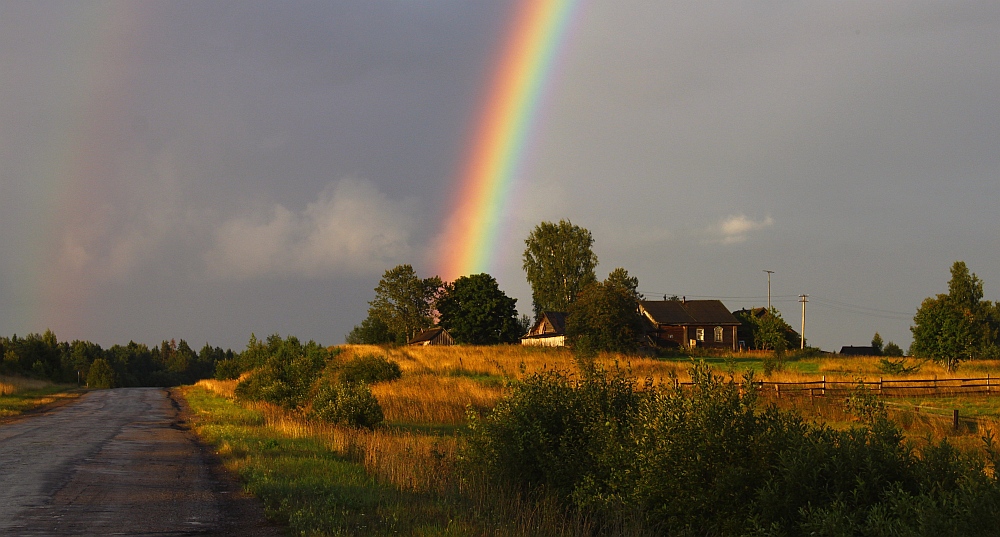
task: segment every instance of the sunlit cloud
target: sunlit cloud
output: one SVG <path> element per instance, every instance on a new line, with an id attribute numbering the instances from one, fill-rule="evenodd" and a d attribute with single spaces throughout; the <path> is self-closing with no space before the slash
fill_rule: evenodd
<path id="1" fill-rule="evenodd" d="M 206 269 L 212 277 L 222 279 L 248 279 L 266 277 L 320 277 L 344 273 L 360 274 L 381 270 L 408 255 L 411 249 L 409 243 L 413 220 L 413 211 L 409 202 L 390 199 L 367 181 L 344 179 L 325 188 L 315 201 L 309 203 L 299 212 L 278 204 L 255 214 L 242 215 L 223 222 L 215 231 L 213 245 L 205 256 Z"/>
<path id="2" fill-rule="evenodd" d="M 770 215 L 761 220 L 754 220 L 744 215 L 739 215 L 731 215 L 723 219 L 718 223 L 710 228 L 709 232 L 712 242 L 717 242 L 723 244 L 735 244 L 745 242 L 750 234 L 771 227 L 774 222 Z"/>

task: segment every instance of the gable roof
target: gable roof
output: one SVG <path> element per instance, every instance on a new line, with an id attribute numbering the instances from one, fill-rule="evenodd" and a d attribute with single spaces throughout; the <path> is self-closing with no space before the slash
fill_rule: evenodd
<path id="1" fill-rule="evenodd" d="M 640 308 L 646 317 L 656 324 L 669 325 L 741 325 L 740 321 L 736 319 L 720 300 L 666 300 L 664 301 L 640 301 Z"/>
<path id="2" fill-rule="evenodd" d="M 878 350 L 872 346 L 842 346 L 840 353 L 842 355 L 865 356 L 875 356 L 879 354 Z"/>
<path id="3" fill-rule="evenodd" d="M 430 342 L 443 333 L 448 334 L 443 327 L 434 327 L 425 330 L 418 334 L 407 343 L 410 345 L 427 342 Z"/>
<path id="4" fill-rule="evenodd" d="M 543 319 L 548 322 L 554 332 L 560 334 L 565 334 L 565 329 L 566 313 L 562 312 L 543 312 Z"/>
<path id="5" fill-rule="evenodd" d="M 556 335 L 565 335 L 565 327 L 566 313 L 562 312 L 543 312 L 541 317 L 530 329 L 528 335 L 534 337 L 544 337 Z"/>

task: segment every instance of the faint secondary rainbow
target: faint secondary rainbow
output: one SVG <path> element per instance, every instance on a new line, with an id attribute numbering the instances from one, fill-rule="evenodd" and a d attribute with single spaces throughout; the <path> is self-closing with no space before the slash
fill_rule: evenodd
<path id="1" fill-rule="evenodd" d="M 91 254 L 67 245 L 67 233 L 86 228 L 86 223 L 101 219 L 99 208 L 106 202 L 99 197 L 115 184 L 106 179 L 113 174 L 115 153 L 100 142 L 118 135 L 128 109 L 137 59 L 135 55 L 149 29 L 150 9 L 137 3 L 115 5 L 92 3 L 72 6 L 75 33 L 61 43 L 64 54 L 51 54 L 50 70 L 60 74 L 64 82 L 51 93 L 63 119 L 58 129 L 51 130 L 29 158 L 32 163 L 26 172 L 31 177 L 32 191 L 28 194 L 33 211 L 47 224 L 29 230 L 31 248 L 17 277 L 20 311 L 31 331 L 54 330 L 62 338 L 84 337 L 82 326 L 86 324 L 86 302 L 94 286 L 93 277 L 78 261 Z"/>
<path id="2" fill-rule="evenodd" d="M 497 66 L 495 70 L 460 173 L 453 211 L 446 219 L 438 273 L 447 281 L 465 275 L 490 271 L 498 246 L 500 233 L 536 119 L 556 57 L 578 0 L 520 0 L 506 34 Z"/>

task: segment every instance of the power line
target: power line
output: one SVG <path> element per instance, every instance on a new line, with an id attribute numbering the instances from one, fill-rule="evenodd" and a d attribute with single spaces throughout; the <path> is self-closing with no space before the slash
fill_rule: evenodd
<path id="1" fill-rule="evenodd" d="M 876 308 L 854 304 L 810 294 L 810 302 L 822 309 L 827 309 L 871 317 L 898 320 L 912 320 L 914 313 Z M 685 296 L 692 299 L 714 299 L 741 302 L 763 301 L 767 299 L 767 295 L 739 296 L 701 295 L 683 295 L 679 293 L 672 293 L 640 291 L 646 297 L 656 297 Z M 801 295 L 772 295 L 772 302 L 781 303 L 798 303 Z"/>

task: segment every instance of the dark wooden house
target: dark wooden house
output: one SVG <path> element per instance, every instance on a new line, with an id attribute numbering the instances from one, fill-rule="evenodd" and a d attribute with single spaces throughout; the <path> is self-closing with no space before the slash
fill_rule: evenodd
<path id="1" fill-rule="evenodd" d="M 696 347 L 737 350 L 737 330 L 741 323 L 732 314 L 720 300 L 663 300 L 661 301 L 640 301 L 640 312 L 651 325 L 651 334 L 653 342 L 658 346 L 691 348 Z"/>
<path id="2" fill-rule="evenodd" d="M 443 327 L 435 327 L 425 330 L 418 334 L 407 343 L 409 345 L 419 345 L 423 346 L 432 345 L 454 345 L 455 342 L 451 335 Z"/>
<path id="3" fill-rule="evenodd" d="M 521 344 L 528 346 L 565 346 L 565 339 L 566 313 L 560 312 L 544 312 L 539 320 L 530 328 L 528 333 L 521 338 Z"/>

